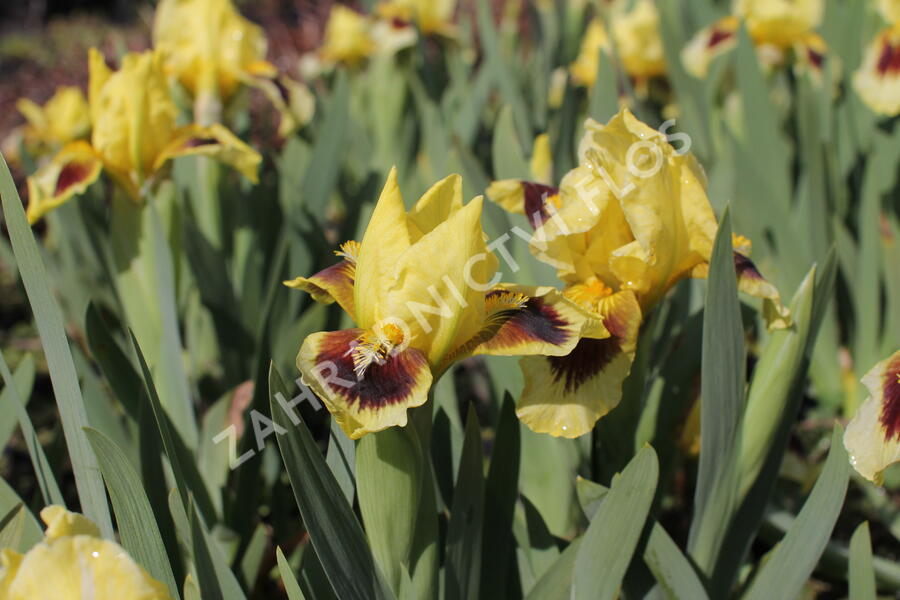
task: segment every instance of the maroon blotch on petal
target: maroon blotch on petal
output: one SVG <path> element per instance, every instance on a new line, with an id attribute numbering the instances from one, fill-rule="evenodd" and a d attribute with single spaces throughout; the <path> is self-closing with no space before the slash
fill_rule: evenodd
<path id="1" fill-rule="evenodd" d="M 219 143 L 217 139 L 209 137 L 205 138 L 191 138 L 186 141 L 184 145 L 185 148 L 193 148 L 211 145 L 215 145 Z"/>
<path id="2" fill-rule="evenodd" d="M 56 195 L 62 193 L 70 187 L 79 183 L 88 177 L 93 167 L 90 163 L 80 162 L 69 162 L 61 170 L 57 179 L 55 190 Z"/>
<path id="3" fill-rule="evenodd" d="M 707 48 L 713 48 L 725 41 L 735 36 L 734 32 L 723 30 L 717 29 L 713 29 L 710 34 L 707 44 Z"/>
<path id="4" fill-rule="evenodd" d="M 738 252 L 733 252 L 734 263 L 736 272 L 738 279 L 745 277 L 752 279 L 760 280 L 764 279 L 752 261 L 746 256 Z"/>
<path id="5" fill-rule="evenodd" d="M 555 187 L 532 182 L 522 182 L 524 198 L 524 207 L 525 213 L 532 227 L 536 228 L 549 219 L 550 215 L 546 207 L 546 203 L 547 199 L 558 194 L 560 190 Z"/>
<path id="6" fill-rule="evenodd" d="M 885 429 L 885 439 L 889 442 L 893 439 L 900 439 L 900 355 L 891 361 L 887 366 L 884 377 L 883 390 L 883 401 L 881 409 L 880 421 Z"/>
<path id="7" fill-rule="evenodd" d="M 582 338 L 569 355 L 558 357 L 548 357 L 552 374 L 556 382 L 563 382 L 567 393 L 574 393 L 582 384 L 603 371 L 606 367 L 621 351 L 621 339 L 616 336 L 602 339 Z"/>
<path id="8" fill-rule="evenodd" d="M 323 366 L 321 373 L 334 393 L 345 397 L 350 405 L 358 403 L 361 409 L 376 408 L 399 403 L 407 399 L 416 385 L 416 378 L 423 370 L 428 368 L 427 361 L 420 351 L 411 348 L 391 354 L 380 362 L 374 362 L 367 367 L 361 379 L 356 374 L 351 353 L 355 343 L 362 333 L 361 329 L 351 329 L 332 333 L 325 337 L 316 359 L 318 365 L 333 365 L 335 371 Z"/>
<path id="9" fill-rule="evenodd" d="M 545 303 L 543 299 L 539 297 L 529 298 L 524 307 L 509 311 L 508 318 L 491 341 L 491 346 L 504 347 L 511 347 L 519 344 L 532 342 L 536 340 L 555 345 L 562 345 L 570 339 L 570 332 L 564 328 L 569 324 L 552 306 Z M 502 291 L 493 291 L 488 294 L 488 299 L 493 294 L 502 294 Z"/>

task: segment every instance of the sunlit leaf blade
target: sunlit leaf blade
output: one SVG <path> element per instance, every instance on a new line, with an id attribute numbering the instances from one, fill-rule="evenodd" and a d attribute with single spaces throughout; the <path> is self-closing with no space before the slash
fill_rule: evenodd
<path id="1" fill-rule="evenodd" d="M 22 533 L 18 542 L 12 549 L 22 552 L 26 551 L 32 546 L 43 538 L 43 529 L 33 514 L 26 507 L 23 513 L 24 517 L 24 521 Z M 7 514 L 16 506 L 24 506 L 23 501 L 16 492 L 4 479 L 0 478 L 0 514 Z"/>
<path id="2" fill-rule="evenodd" d="M 34 358 L 32 354 L 26 354 L 18 363 L 13 373 L 14 388 L 7 386 L 5 381 L 0 397 L 0 406 L 8 407 L 13 400 L 13 393 L 18 391 L 18 397 L 27 405 L 31 398 L 35 376 Z M 5 447 L 15 429 L 19 424 L 18 411 L 5 410 L 0 413 L 0 447 Z"/>
<path id="3" fill-rule="evenodd" d="M 853 535 L 850 542 L 849 569 L 848 578 L 850 599 L 858 600 L 876 600 L 875 574 L 874 570 L 870 536 L 868 522 L 863 522 L 858 526 Z"/>
<path id="4" fill-rule="evenodd" d="M 611 600 L 616 597 L 646 521 L 655 492 L 658 478 L 658 461 L 654 450 L 648 446 L 643 448 L 620 474 L 614 478 L 610 490 L 592 519 L 583 539 L 575 562 L 572 589 L 572 599 Z"/>
<path id="5" fill-rule="evenodd" d="M 689 598 L 693 600 L 702 600 L 708 597 L 706 590 L 690 562 L 665 530 L 659 523 L 655 523 L 653 527 L 643 556 L 644 560 L 668 598 L 675 599 Z"/>
<path id="6" fill-rule="evenodd" d="M 113 530 L 105 493 L 96 459 L 82 429 L 88 424 L 78 379 L 66 336 L 62 315 L 49 287 L 49 278 L 39 254 L 38 246 L 27 222 L 22 204 L 5 160 L 0 162 L 0 196 L 12 246 L 40 336 L 48 365 L 81 506 L 84 514 L 98 525 L 104 537 L 112 538 Z"/>
<path id="7" fill-rule="evenodd" d="M 287 432 L 276 437 L 296 500 L 314 548 L 338 597 L 343 598 L 378 599 L 392 597 L 376 570 L 375 564 L 361 527 L 329 469 L 317 445 L 299 414 L 293 412 L 289 415 L 278 401 L 279 395 L 286 402 L 292 395 L 288 393 L 279 374 L 272 368 L 269 378 L 272 416 L 275 423 Z"/>
<path id="8" fill-rule="evenodd" d="M 45 504 L 56 504 L 64 506 L 65 502 L 46 455 L 38 439 L 37 434 L 18 391 L 17 385 L 1 351 L 0 353 L 0 373 L 5 384 L 4 392 L 14 408 L 13 413 L 17 415 L 22 434 L 25 441 L 39 487 Z"/>
<path id="9" fill-rule="evenodd" d="M 285 588 L 285 590 L 289 600 L 305 600 L 305 597 L 289 564 L 280 547 L 276 547 L 276 555 L 278 570 Z"/>
<path id="10" fill-rule="evenodd" d="M 22 503 L 17 503 L 0 518 L 0 548 L 18 548 L 21 542 L 27 510 Z"/>
<path id="11" fill-rule="evenodd" d="M 86 433 L 95 452 L 109 493 L 116 519 L 118 531 L 122 545 L 137 562 L 145 568 L 150 575 L 167 586 L 171 595 L 176 598 L 178 590 L 160 533 L 153 515 L 153 511 L 138 474 L 127 460 L 121 448 L 100 431 L 87 428 Z"/>
<path id="12" fill-rule="evenodd" d="M 832 530 L 843 505 L 848 483 L 850 463 L 842 441 L 843 429 L 836 424 L 832 437 L 829 454 L 824 467 L 812 491 L 791 528 L 755 577 L 743 598 L 747 600 L 769 600 L 776 597 L 792 598 L 798 596 L 817 563 L 831 535 Z"/>

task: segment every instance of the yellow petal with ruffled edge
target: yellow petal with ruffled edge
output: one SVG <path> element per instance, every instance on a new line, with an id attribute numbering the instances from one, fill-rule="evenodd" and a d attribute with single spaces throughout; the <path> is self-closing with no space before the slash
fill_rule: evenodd
<path id="1" fill-rule="evenodd" d="M 627 12 L 621 9 L 612 11 L 611 28 L 618 55 L 627 73 L 636 79 L 644 79 L 664 74 L 666 69 L 662 40 L 659 29 L 659 15 L 654 0 L 637 0 Z"/>
<path id="2" fill-rule="evenodd" d="M 612 336 L 602 339 L 582 338 L 568 355 L 555 357 L 524 357 L 520 363 L 526 383 L 516 409 L 519 419 L 533 431 L 560 437 L 575 438 L 590 432 L 598 420 L 619 404 L 622 394 L 622 385 L 630 370 L 642 317 L 639 304 L 632 291 L 623 291 L 604 298 L 599 305 L 600 316 Z"/>
<path id="3" fill-rule="evenodd" d="M 101 161 L 89 144 L 79 140 L 65 147 L 48 163 L 27 179 L 29 201 L 26 212 L 29 223 L 34 224 L 48 212 L 59 206 L 74 196 L 85 192 L 90 185 L 99 178 L 103 166 Z"/>
<path id="4" fill-rule="evenodd" d="M 376 46 L 371 34 L 369 21 L 366 17 L 341 4 L 333 4 L 326 26 L 324 40 L 319 52 L 324 61 L 355 65 L 367 58 L 375 52 Z"/>
<path id="5" fill-rule="evenodd" d="M 356 276 L 354 288 L 354 302 L 356 309 L 356 322 L 361 328 L 370 329 L 381 318 L 389 316 L 379 314 L 378 305 L 386 300 L 389 287 L 394 284 L 393 278 L 399 257 L 410 247 L 411 236 L 405 208 L 397 180 L 396 168 L 392 168 L 374 209 L 362 240 L 357 263 Z"/>
<path id="6" fill-rule="evenodd" d="M 100 531 L 94 523 L 79 513 L 70 512 L 61 506 L 53 505 L 44 508 L 40 514 L 41 518 L 47 526 L 45 533 L 45 541 L 49 542 L 66 536 L 83 535 L 95 537 L 100 537 Z"/>
<path id="7" fill-rule="evenodd" d="M 206 127 L 193 124 L 178 129 L 167 146 L 163 149 L 154 165 L 154 169 L 160 169 L 166 161 L 179 156 L 194 155 L 208 156 L 235 169 L 254 183 L 258 183 L 258 168 L 262 159 L 259 153 L 241 140 L 222 125 L 216 124 Z"/>
<path id="8" fill-rule="evenodd" d="M 781 49 L 788 48 L 805 34 L 817 27 L 821 23 L 825 5 L 822 0 L 738 0 L 735 4 L 735 15 L 745 20 L 750 34 L 755 43 L 771 45 Z"/>
<path id="9" fill-rule="evenodd" d="M 191 94 L 212 93 L 223 99 L 230 97 L 243 77 L 249 75 L 275 76 L 274 66 L 264 60 L 267 48 L 266 37 L 261 27 L 250 22 L 239 13 L 230 0 L 162 0 L 157 7 L 153 29 L 154 45 L 165 54 L 167 68 Z"/>
<path id="10" fill-rule="evenodd" d="M 484 318 L 483 298 L 486 286 L 496 270 L 497 260 L 487 249 L 481 224 L 482 198 L 476 197 L 414 242 L 393 266 L 392 284 L 381 308 L 384 316 L 401 321 L 407 329 L 413 345 L 425 353 L 431 365 L 438 365 L 448 353 L 477 332 Z M 450 189 L 448 195 L 456 195 Z"/>
<path id="11" fill-rule="evenodd" d="M 885 360 L 879 363 L 865 375 L 862 381 L 869 391 L 870 396 L 860 407 L 847 426 L 844 437 L 844 444 L 850 457 L 851 464 L 864 477 L 880 485 L 883 480 L 883 471 L 892 464 L 900 461 L 900 350 Z"/>
<path id="12" fill-rule="evenodd" d="M 371 351 L 385 350 L 370 362 L 361 374 L 354 360 L 354 351 L 376 335 L 360 328 L 339 331 L 314 333 L 304 340 L 297 358 L 297 366 L 303 376 L 303 380 L 322 401 L 345 433 L 352 439 L 393 426 L 405 426 L 407 422 L 407 409 L 426 403 L 433 378 L 427 359 L 423 353 L 412 347 L 381 348 L 373 347 Z"/>

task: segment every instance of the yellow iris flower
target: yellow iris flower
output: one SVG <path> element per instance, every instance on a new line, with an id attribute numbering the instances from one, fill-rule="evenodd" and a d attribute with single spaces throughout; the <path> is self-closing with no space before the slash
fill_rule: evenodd
<path id="1" fill-rule="evenodd" d="M 880 485 L 883 477 L 883 471 L 892 464 L 900 461 L 900 349 L 892 355 L 878 364 L 861 379 L 871 395 L 860 407 L 848 425 L 844 437 L 844 443 L 853 466 L 862 476 Z"/>
<path id="2" fill-rule="evenodd" d="M 609 41 L 604 24 L 601 19 L 595 17 L 589 24 L 582 39 L 576 60 L 570 65 L 569 70 L 575 84 L 589 88 L 593 87 L 600 63 L 600 51 L 609 49 Z"/>
<path id="3" fill-rule="evenodd" d="M 862 63 L 853 76 L 852 82 L 855 91 L 874 112 L 888 116 L 900 115 L 900 20 L 891 26 L 879 32 L 866 48 Z"/>
<path id="4" fill-rule="evenodd" d="M 324 61 L 332 63 L 344 63 L 350 65 L 354 65 L 369 57 L 375 52 L 376 44 L 371 32 L 370 22 L 368 18 L 352 9 L 340 4 L 333 4 L 326 26 L 324 41 L 320 49 L 320 55 Z"/>
<path id="5" fill-rule="evenodd" d="M 407 213 L 398 187 L 396 172 L 392 170 L 375 208 L 361 243 L 350 241 L 341 246 L 340 262 L 310 277 L 284 282 L 289 286 L 309 292 L 317 302 L 337 302 L 356 324 L 353 329 L 315 333 L 305 338 L 296 361 L 306 383 L 318 394 L 343 430 L 352 438 L 407 422 L 406 409 L 424 404 L 433 381 L 455 361 L 476 354 L 515 355 L 567 355 L 582 336 L 603 337 L 610 335 L 598 320 L 550 287 L 524 287 L 499 283 L 496 257 L 488 250 L 481 225 L 482 198 L 477 198 L 463 206 L 461 178 L 456 174 L 436 183 Z"/>
<path id="6" fill-rule="evenodd" d="M 822 0 L 738 0 L 735 4 L 735 15 L 746 22 L 748 30 L 755 43 L 771 45 L 781 49 L 789 48 L 818 26 L 822 20 L 824 5 Z"/>
<path id="7" fill-rule="evenodd" d="M 91 129 L 91 123 L 88 104 L 82 91 L 77 87 L 60 87 L 50 99 L 42 106 L 26 98 L 20 99 L 16 105 L 20 113 L 25 117 L 27 124 L 23 129 L 25 145 L 44 150 L 57 150 L 65 144 L 88 137 Z"/>
<path id="8" fill-rule="evenodd" d="M 580 165 L 565 175 L 559 188 L 528 182 L 518 182 L 522 193 L 512 194 L 513 181 L 492 182 L 486 194 L 506 209 L 527 215 L 535 229 L 530 245 L 533 255 L 558 269 L 557 274 L 565 284 L 564 295 L 601 319 L 611 337 L 581 340 L 569 355 L 554 357 L 524 357 L 521 362 L 526 384 L 516 412 L 533 431 L 574 438 L 590 431 L 598 420 L 620 402 L 622 381 L 628 376 L 635 352 L 639 328 L 645 317 L 676 282 L 687 277 L 706 277 L 717 223 L 706 194 L 706 180 L 702 169 L 690 153 L 678 154 L 663 134 L 649 127 L 624 108 L 605 125 L 589 120 L 579 150 Z M 740 237 L 734 257 L 741 290 L 766 299 L 767 315 L 776 326 L 784 326 L 789 318 L 776 289 L 762 278 L 746 254 L 749 244 Z"/>
<path id="9" fill-rule="evenodd" d="M 105 170 L 133 200 L 141 201 L 146 185 L 153 183 L 155 175 L 174 157 L 195 154 L 209 155 L 231 165 L 254 182 L 261 156 L 221 125 L 176 127 L 177 110 L 169 94 L 160 54 L 156 52 L 130 53 L 123 58 L 121 69 L 116 72 L 110 70 L 99 52 L 92 49 L 89 56 L 89 105 L 93 127 L 91 142 L 77 141 L 64 147 L 53 160 L 28 179 L 29 201 L 27 215 L 32 223 L 76 194 L 82 193 Z"/>
<path id="10" fill-rule="evenodd" d="M 241 82 L 253 77 L 275 77 L 276 68 L 266 61 L 267 41 L 262 28 L 250 22 L 239 13 L 230 0 L 163 0 L 157 5 L 153 33 L 154 45 L 165 57 L 166 67 L 195 98 L 205 93 L 224 100 L 231 96 Z"/>
<path id="11" fill-rule="evenodd" d="M 457 0 L 388 0 L 378 4 L 378 12 L 381 17 L 390 20 L 395 20 L 406 23 L 415 23 L 424 35 L 438 34 L 451 36 L 456 32 L 452 21 L 457 5 Z"/>
<path id="12" fill-rule="evenodd" d="M 639 82 L 665 74 L 666 68 L 662 40 L 660 33 L 659 16 L 654 0 L 637 0 L 630 10 L 613 10 L 611 17 L 611 25 L 612 35 L 616 45 L 616 51 L 626 72 L 633 78 Z"/>
<path id="13" fill-rule="evenodd" d="M 825 42 L 814 30 L 821 23 L 823 11 L 822 0 L 738 0 L 734 6 L 734 13 L 718 20 L 698 31 L 681 52 L 681 59 L 687 71 L 698 78 L 705 78 L 710 64 L 715 57 L 736 47 L 738 30 L 744 21 L 756 49 L 758 57 L 765 67 L 783 62 L 787 50 L 792 49 L 800 64 L 811 67 L 816 73 L 820 69 L 827 49 Z"/>
<path id="14" fill-rule="evenodd" d="M 51 598 L 59 600 L 73 600 L 89 597 L 96 600 L 110 600 L 124 598 L 131 600 L 172 600 L 167 588 L 153 578 L 127 554 L 123 548 L 114 542 L 102 539 L 96 526 L 82 515 L 70 512 L 59 506 L 49 506 L 41 511 L 41 517 L 47 525 L 44 539 L 23 555 L 10 549 L 0 550 L 0 597 L 9 600 L 34 600 L 40 598 Z M 84 590 L 91 590 L 90 596 L 83 596 Z"/>

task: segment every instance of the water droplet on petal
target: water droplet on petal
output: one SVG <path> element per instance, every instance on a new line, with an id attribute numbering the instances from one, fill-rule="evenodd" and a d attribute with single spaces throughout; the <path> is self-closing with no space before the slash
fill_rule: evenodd
<path id="1" fill-rule="evenodd" d="M 94 558 L 98 558 L 99 556 L 99 552 L 97 551 L 93 551 L 91 554 L 92 557 Z"/>

